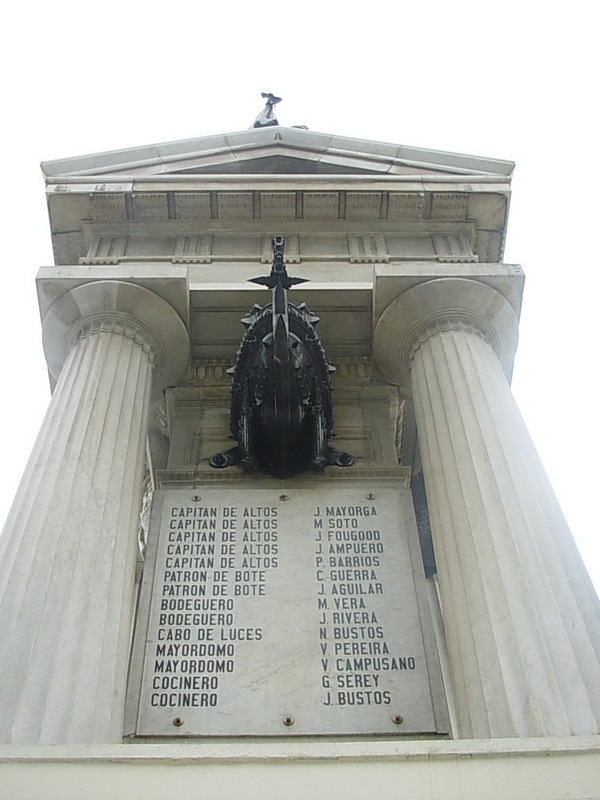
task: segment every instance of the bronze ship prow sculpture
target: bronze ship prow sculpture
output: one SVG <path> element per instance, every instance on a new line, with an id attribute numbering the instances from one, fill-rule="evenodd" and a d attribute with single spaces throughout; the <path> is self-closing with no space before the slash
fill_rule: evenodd
<path id="1" fill-rule="evenodd" d="M 284 239 L 280 236 L 273 238 L 273 263 L 270 275 L 250 280 L 271 289 L 272 302 L 263 307 L 256 305 L 242 321 L 247 330 L 238 351 L 235 365 L 229 371 L 232 376 L 232 391 L 230 429 L 237 446 L 210 457 L 210 464 L 218 469 L 239 463 L 246 470 L 263 472 L 279 478 L 287 478 L 309 470 L 321 470 L 328 465 L 349 466 L 354 463 L 354 457 L 329 445 L 333 432 L 332 394 L 330 376 L 335 369 L 328 362 L 315 328 L 319 320 L 303 303 L 297 306 L 287 301 L 287 293 L 290 288 L 307 280 L 288 276 L 284 258 Z"/>

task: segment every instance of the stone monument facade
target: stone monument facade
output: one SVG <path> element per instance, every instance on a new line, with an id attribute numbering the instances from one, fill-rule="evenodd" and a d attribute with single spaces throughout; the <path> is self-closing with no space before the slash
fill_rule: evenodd
<path id="1" fill-rule="evenodd" d="M 591 796 L 597 786 L 600 707 L 600 611 L 596 596 L 509 389 L 524 279 L 521 267 L 503 262 L 513 164 L 269 126 L 245 132 L 44 163 L 56 265 L 40 269 L 37 282 L 44 346 L 54 394 L 0 542 L 0 754 L 17 797 L 20 784 L 11 771 L 16 762 L 59 774 L 66 796 L 76 796 L 79 779 L 68 765 L 93 757 L 113 787 L 131 773 L 149 796 L 173 782 L 172 763 L 191 758 L 213 788 L 228 782 L 233 761 L 245 793 L 259 796 L 251 776 L 274 782 L 301 765 L 304 771 L 291 796 L 314 796 L 316 775 L 324 761 L 340 796 L 353 797 L 363 784 L 375 798 L 402 775 L 420 798 L 425 774 L 439 782 L 439 796 L 457 797 L 471 781 L 460 759 L 471 757 L 481 797 L 498 797 L 497 755 L 510 765 L 519 796 Z M 318 330 L 332 373 L 334 447 L 356 459 L 351 466 L 330 465 L 283 480 L 236 464 L 217 471 L 208 458 L 230 448 L 230 374 L 249 314 L 270 302 L 270 291 L 250 280 L 269 271 L 273 236 L 284 237 L 287 270 L 308 282 L 289 288 L 289 300 L 320 318 Z M 176 777 L 181 797 L 190 796 L 197 777 L 182 771 Z M 571 795 L 568 765 L 577 761 L 579 779 Z M 549 755 L 547 772 L 535 760 L 540 751 Z M 448 760 L 456 765 L 453 783 L 444 772 Z"/>

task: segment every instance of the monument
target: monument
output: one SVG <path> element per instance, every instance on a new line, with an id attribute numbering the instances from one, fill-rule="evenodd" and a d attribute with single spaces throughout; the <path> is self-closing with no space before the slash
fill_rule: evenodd
<path id="1" fill-rule="evenodd" d="M 282 128 L 272 113 L 277 97 L 268 93 L 263 122 L 248 131 L 44 163 L 55 265 L 41 268 L 37 281 L 43 341 L 54 395 L 0 541 L 0 778 L 12 797 L 80 797 L 83 784 L 89 797 L 198 797 L 265 796 L 283 786 L 290 797 L 389 797 L 398 785 L 410 797 L 587 797 L 600 795 L 600 607 L 509 389 L 524 279 L 520 266 L 503 263 L 513 163 Z"/>

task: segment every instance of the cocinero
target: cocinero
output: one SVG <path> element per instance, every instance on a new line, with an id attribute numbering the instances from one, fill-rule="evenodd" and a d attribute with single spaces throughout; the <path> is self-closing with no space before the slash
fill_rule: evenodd
<path id="1" fill-rule="evenodd" d="M 208 693 L 176 692 L 162 693 L 156 692 L 151 694 L 150 703 L 151 707 L 168 707 L 175 708 L 198 707 L 215 707 L 218 703 L 218 693 Z"/>

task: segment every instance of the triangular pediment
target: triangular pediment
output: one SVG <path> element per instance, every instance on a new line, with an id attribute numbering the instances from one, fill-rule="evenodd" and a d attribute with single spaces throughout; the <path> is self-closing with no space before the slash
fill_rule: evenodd
<path id="1" fill-rule="evenodd" d="M 508 162 L 323 134 L 304 129 L 273 127 L 147 146 L 43 163 L 42 168 L 48 179 L 60 177 L 100 177 L 122 179 L 127 177 L 178 176 L 251 175 L 358 175 L 378 177 L 420 176 L 431 179 L 437 176 L 496 176 L 505 180 L 512 172 L 513 164 Z"/>
<path id="2" fill-rule="evenodd" d="M 503 245 L 513 163 L 274 126 L 267 128 L 115 151 L 44 163 L 49 213 L 57 263 L 138 261 L 150 252 L 166 257 L 187 259 L 189 246 L 195 262 L 234 257 L 226 232 L 234 228 L 265 237 L 267 261 L 271 231 L 287 225 L 289 235 L 297 236 L 317 223 L 320 231 L 329 230 L 334 239 L 346 227 L 341 241 L 331 239 L 331 257 L 348 251 L 355 260 L 382 260 L 383 240 L 373 238 L 395 230 L 401 238 L 411 229 L 419 239 L 428 225 L 437 240 L 430 239 L 426 254 L 455 259 L 499 260 Z M 425 257 L 418 242 L 410 252 L 412 259 Z M 304 254 L 314 246 L 303 239 Z M 152 236 L 166 239 L 148 244 Z M 393 258 L 396 244 L 388 244 Z M 450 234 L 453 241 L 438 238 Z"/>
<path id="3" fill-rule="evenodd" d="M 285 153 L 271 153 L 265 152 L 246 159 L 238 158 L 228 162 L 222 162 L 210 164 L 200 163 L 189 168 L 176 171 L 170 174 L 201 175 L 228 174 L 233 175 L 314 175 L 331 174 L 373 174 L 372 170 L 367 170 L 361 167 L 328 163 L 326 160 L 314 160 Z"/>

